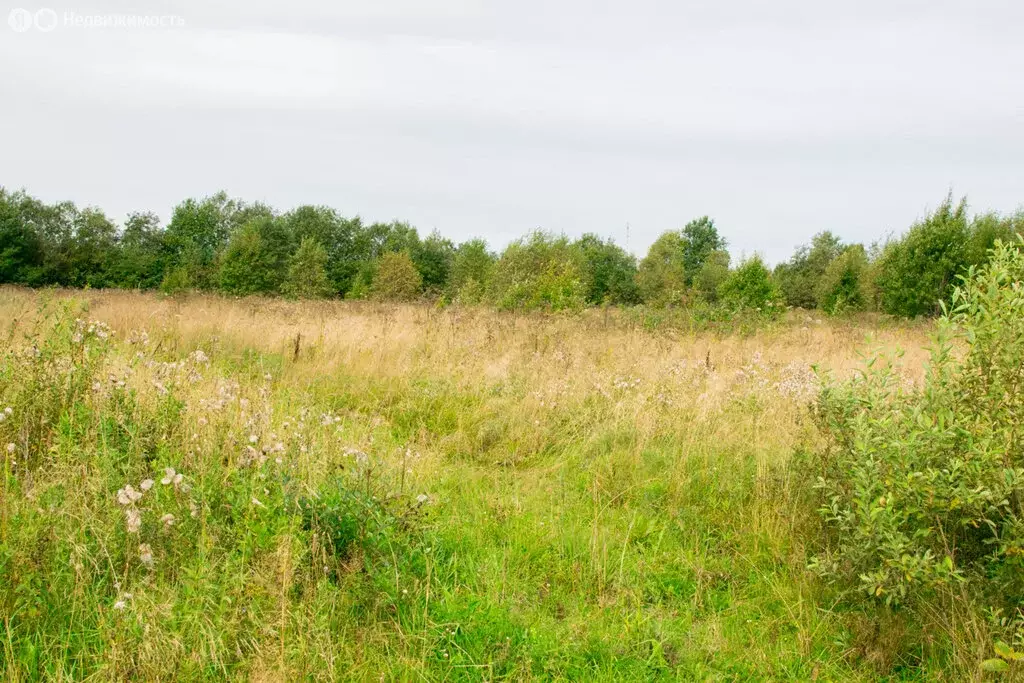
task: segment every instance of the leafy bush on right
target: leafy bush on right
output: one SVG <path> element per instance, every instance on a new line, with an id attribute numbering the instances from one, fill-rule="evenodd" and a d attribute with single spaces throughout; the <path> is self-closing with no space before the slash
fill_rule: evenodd
<path id="1" fill-rule="evenodd" d="M 1019 624 L 1024 581 L 1024 255 L 1019 246 L 997 242 L 987 266 L 970 269 L 944 312 L 923 387 L 908 386 L 878 357 L 854 381 L 826 385 L 816 411 L 827 445 L 802 463 L 805 473 L 813 477 L 827 536 L 824 551 L 813 560 L 811 566 L 827 578 L 860 589 L 873 600 L 912 607 L 956 586 L 988 607 L 1012 615 Z"/>

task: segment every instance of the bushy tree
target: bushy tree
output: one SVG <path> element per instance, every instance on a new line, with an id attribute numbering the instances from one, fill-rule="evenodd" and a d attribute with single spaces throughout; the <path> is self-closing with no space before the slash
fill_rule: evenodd
<path id="1" fill-rule="evenodd" d="M 831 315 L 846 311 L 858 311 L 866 309 L 871 301 L 869 280 L 870 274 L 866 251 L 863 246 L 858 244 L 849 246 L 835 259 L 830 264 L 819 280 L 816 295 L 816 299 L 820 308 Z"/>
<path id="2" fill-rule="evenodd" d="M 269 208 L 260 204 L 248 205 L 228 197 L 226 193 L 220 192 L 209 197 L 198 200 L 190 198 L 175 207 L 165 235 L 167 268 L 184 272 L 182 279 L 188 282 L 188 286 L 203 289 L 213 288 L 218 282 L 217 259 L 231 235 L 248 222 L 257 218 L 268 218 L 273 215 Z"/>
<path id="3" fill-rule="evenodd" d="M 639 291 L 645 303 L 655 306 L 678 305 L 684 301 L 687 287 L 684 258 L 687 242 L 680 231 L 666 231 L 651 246 L 645 258 L 640 262 L 636 279 Z"/>
<path id="4" fill-rule="evenodd" d="M 787 305 L 800 308 L 813 309 L 819 306 L 818 294 L 821 289 L 821 280 L 831 264 L 843 251 L 844 247 L 840 239 L 828 230 L 814 235 L 811 245 L 803 245 L 799 247 L 789 261 L 780 264 L 775 268 L 774 277 Z"/>
<path id="5" fill-rule="evenodd" d="M 975 215 L 971 221 L 969 230 L 970 236 L 967 248 L 967 261 L 968 265 L 980 266 L 987 263 L 991 251 L 998 240 L 1008 244 L 1016 244 L 1016 236 L 1024 233 L 1024 208 L 1014 214 L 1007 216 L 992 212 Z"/>
<path id="6" fill-rule="evenodd" d="M 410 301 L 418 297 L 421 291 L 422 283 L 422 278 L 411 257 L 407 251 L 387 252 L 379 258 L 373 279 L 371 291 L 374 298 L 382 300 L 399 301 Z"/>
<path id="7" fill-rule="evenodd" d="M 22 192 L 10 193 L 0 186 L 0 283 L 38 284 L 43 270 L 44 262 L 44 247 L 42 239 L 35 227 L 23 214 L 22 207 L 32 200 Z"/>
<path id="8" fill-rule="evenodd" d="M 718 301 L 718 293 L 721 286 L 729 277 L 729 270 L 730 256 L 728 252 L 723 250 L 718 250 L 710 253 L 705 260 L 693 281 L 694 290 L 707 302 L 712 303 Z"/>
<path id="9" fill-rule="evenodd" d="M 279 292 L 286 273 L 290 242 L 289 235 L 280 221 L 274 218 L 263 216 L 250 221 L 234 232 L 220 260 L 219 283 L 224 292 L 236 295 L 271 294 Z"/>
<path id="10" fill-rule="evenodd" d="M 882 309 L 888 313 L 909 317 L 939 313 L 940 302 L 949 300 L 957 279 L 969 265 L 969 237 L 966 199 L 954 204 L 951 194 L 936 210 L 914 225 L 907 234 L 900 239 L 891 242 L 885 247 L 878 265 L 877 277 Z"/>
<path id="11" fill-rule="evenodd" d="M 94 208 L 87 208 L 76 213 L 73 220 L 73 236 L 65 252 L 66 284 L 76 287 L 106 287 L 108 280 L 108 268 L 114 262 L 117 236 L 117 227 L 101 210 Z"/>
<path id="12" fill-rule="evenodd" d="M 360 263 L 359 268 L 352 279 L 352 283 L 349 290 L 345 294 L 346 298 L 360 300 L 369 298 L 371 296 L 373 284 L 377 271 L 378 261 L 374 260 Z"/>
<path id="13" fill-rule="evenodd" d="M 110 270 L 110 285 L 125 288 L 151 289 L 159 286 L 165 273 L 163 233 L 158 218 L 154 213 L 131 213 L 128 218 L 118 241 L 118 249 Z"/>
<path id="14" fill-rule="evenodd" d="M 620 304 L 634 304 L 639 302 L 640 298 L 636 280 L 637 267 L 635 257 L 617 245 L 611 239 L 603 240 L 595 234 L 586 234 L 572 244 L 579 251 L 583 270 L 583 281 L 586 292 L 585 297 L 587 304 L 596 305 L 605 303 Z"/>
<path id="15" fill-rule="evenodd" d="M 360 234 L 364 231 L 361 221 L 358 217 L 350 219 L 343 218 L 335 210 L 328 207 L 306 205 L 299 207 L 281 216 L 286 228 L 291 235 L 294 243 L 299 244 L 305 239 L 312 239 L 322 245 L 328 256 L 326 267 L 333 293 L 346 293 L 351 289 L 356 275 L 363 262 L 371 258 L 368 254 L 360 252 Z"/>
<path id="16" fill-rule="evenodd" d="M 421 276 L 424 288 L 429 291 L 439 293 L 444 290 L 449 277 L 455 250 L 453 243 L 435 230 L 426 239 L 417 241 L 411 254 L 413 260 Z"/>
<path id="17" fill-rule="evenodd" d="M 951 292 L 949 311 L 943 315 L 923 387 L 906 386 L 886 358 L 871 361 L 863 375 L 851 381 L 827 384 L 816 411 L 826 446 L 799 460 L 796 467 L 816 489 L 815 501 L 829 532 L 812 566 L 827 578 L 860 589 L 867 598 L 888 603 L 921 604 L 942 591 L 965 590 L 988 607 L 1016 610 L 1024 590 L 1024 319 L 1024 255 L 1017 246 L 999 243 L 988 266 L 968 271 L 966 281 Z"/>
<path id="18" fill-rule="evenodd" d="M 72 286 L 72 264 L 74 257 L 76 233 L 75 223 L 80 213 L 73 203 L 66 201 L 48 205 L 33 198 L 28 198 L 20 205 L 22 219 L 31 226 L 39 237 L 43 250 L 43 263 L 36 284 L 54 284 Z"/>
<path id="19" fill-rule="evenodd" d="M 282 285 L 282 293 L 292 298 L 307 299 L 328 297 L 333 294 L 334 289 L 327 272 L 328 256 L 326 249 L 314 237 L 304 237 L 297 250 L 289 257 L 286 277 Z"/>
<path id="20" fill-rule="evenodd" d="M 683 260 L 684 272 L 687 286 L 691 286 L 712 253 L 725 251 L 727 245 L 725 240 L 719 234 L 713 220 L 706 216 L 688 222 L 682 231 L 682 237 L 685 241 L 683 252 Z"/>
<path id="21" fill-rule="evenodd" d="M 541 309 L 554 311 L 577 309 L 583 306 L 586 292 L 583 280 L 583 269 L 579 251 L 574 249 L 564 236 L 557 237 L 541 231 L 536 231 L 529 236 L 511 243 L 502 253 L 494 267 L 491 282 L 491 300 L 503 309 Z"/>
<path id="22" fill-rule="evenodd" d="M 486 294 L 496 258 L 488 249 L 485 241 L 481 239 L 472 239 L 460 244 L 453 256 L 448 285 L 448 298 L 453 301 L 472 304 L 480 303 Z"/>
<path id="23" fill-rule="evenodd" d="M 779 304 L 780 295 L 768 269 L 759 255 L 755 255 L 741 263 L 719 287 L 719 296 L 724 303 L 738 309 L 754 309 L 769 313 Z"/>

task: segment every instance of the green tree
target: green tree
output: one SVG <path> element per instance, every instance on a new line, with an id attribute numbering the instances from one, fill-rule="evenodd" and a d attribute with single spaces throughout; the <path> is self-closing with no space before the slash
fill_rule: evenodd
<path id="1" fill-rule="evenodd" d="M 248 205 L 229 198 L 223 191 L 209 197 L 198 200 L 190 198 L 175 207 L 165 235 L 166 261 L 167 268 L 184 270 L 188 286 L 203 289 L 213 288 L 218 281 L 216 261 L 231 235 L 249 221 L 259 217 L 267 218 L 273 215 L 269 208 L 261 204 Z"/>
<path id="2" fill-rule="evenodd" d="M 73 221 L 73 235 L 65 251 L 66 284 L 76 287 L 103 287 L 107 285 L 108 275 L 108 266 L 114 261 L 117 236 L 117 228 L 100 209 L 87 208 L 75 214 Z"/>
<path id="3" fill-rule="evenodd" d="M 362 263 L 372 257 L 359 250 L 366 241 L 359 239 L 364 230 L 361 221 L 358 217 L 347 219 L 340 216 L 335 210 L 328 207 L 306 205 L 297 208 L 285 214 L 282 218 L 295 243 L 301 243 L 302 239 L 310 238 L 321 244 L 327 252 L 328 260 L 326 268 L 334 293 L 345 293 L 350 290 Z"/>
<path id="4" fill-rule="evenodd" d="M 755 255 L 741 263 L 720 286 L 719 295 L 722 301 L 735 308 L 744 309 L 755 309 L 765 312 L 771 312 L 777 306 L 780 295 L 769 271 L 760 256 Z"/>
<path id="5" fill-rule="evenodd" d="M 395 301 L 411 301 L 419 295 L 422 285 L 422 278 L 420 274 L 408 252 L 388 252 L 382 255 L 378 261 L 372 284 L 372 296 L 377 299 Z"/>
<path id="6" fill-rule="evenodd" d="M 57 284 L 67 286 L 73 286 L 71 275 L 75 236 L 75 222 L 78 218 L 78 210 L 73 203 L 65 201 L 47 205 L 33 198 L 25 198 L 20 207 L 22 218 L 27 224 L 31 225 L 40 239 L 43 251 L 43 264 L 37 275 L 36 284 Z"/>
<path id="7" fill-rule="evenodd" d="M 421 276 L 424 289 L 438 293 L 444 291 L 449 277 L 455 250 L 453 243 L 435 230 L 425 239 L 421 241 L 417 240 L 411 252 L 411 256 Z"/>
<path id="8" fill-rule="evenodd" d="M 880 292 L 882 309 L 888 313 L 909 317 L 938 314 L 941 302 L 949 300 L 958 277 L 969 265 L 969 235 L 966 199 L 954 204 L 951 193 L 936 210 L 914 225 L 904 237 L 886 245 L 878 265 L 877 282 Z"/>
<path id="9" fill-rule="evenodd" d="M 666 231 L 651 246 L 647 255 L 640 263 L 636 278 L 640 294 L 646 303 L 655 306 L 678 305 L 684 301 L 686 292 L 685 250 L 688 244 L 680 231 Z"/>
<path id="10" fill-rule="evenodd" d="M 110 271 L 111 286 L 145 289 L 158 287 L 163 277 L 165 268 L 164 257 L 163 231 L 160 227 L 158 217 L 152 213 L 131 213 L 128 218 L 123 231 L 118 241 L 117 253 Z"/>
<path id="11" fill-rule="evenodd" d="M 585 288 L 580 254 L 564 236 L 556 236 L 537 230 L 529 236 L 510 243 L 502 253 L 494 267 L 491 279 L 491 299 L 499 308 L 510 309 L 576 310 L 584 305 Z"/>
<path id="12" fill-rule="evenodd" d="M 580 251 L 583 271 L 583 281 L 586 292 L 585 299 L 588 304 L 597 305 L 604 303 L 621 304 L 634 304 L 639 302 L 640 297 L 636 282 L 637 265 L 635 257 L 614 243 L 612 239 L 604 240 L 593 234 L 585 234 L 574 243 L 573 247 Z"/>
<path id="13" fill-rule="evenodd" d="M 729 270 L 730 256 L 728 252 L 723 250 L 710 252 L 693 281 L 693 287 L 704 300 L 713 303 L 717 301 L 719 289 L 729 276 Z"/>
<path id="14" fill-rule="evenodd" d="M 282 286 L 282 292 L 291 298 L 306 299 L 329 297 L 335 290 L 327 273 L 328 253 L 321 243 L 312 237 L 304 237 L 295 253 L 289 258 L 286 278 Z"/>
<path id="15" fill-rule="evenodd" d="M 682 237 L 685 241 L 683 253 L 683 263 L 687 286 L 691 286 L 694 280 L 709 257 L 715 252 L 725 251 L 727 245 L 725 239 L 720 236 L 712 219 L 707 216 L 703 216 L 687 223 L 682 230 Z"/>
<path id="16" fill-rule="evenodd" d="M 822 447 L 798 459 L 795 468 L 815 490 L 813 501 L 827 528 L 811 566 L 831 581 L 840 580 L 871 601 L 943 610 L 942 596 L 951 591 L 1008 614 L 1019 608 L 1024 582 L 1024 405 L 1024 253 L 1016 246 L 998 242 L 987 266 L 969 269 L 961 286 L 954 287 L 946 313 L 942 316 L 922 387 L 906 387 L 891 363 L 871 361 L 856 380 L 826 383 L 815 411 L 824 440 Z"/>
<path id="17" fill-rule="evenodd" d="M 813 309 L 819 306 L 818 296 L 820 281 L 832 262 L 842 253 L 844 248 L 840 239 L 828 230 L 814 235 L 811 245 L 803 245 L 799 247 L 789 261 L 776 266 L 774 275 L 787 305 L 800 308 Z"/>
<path id="18" fill-rule="evenodd" d="M 10 193 L 0 186 L 0 283 L 37 284 L 41 275 L 44 263 L 44 248 L 42 239 L 35 227 L 22 212 L 23 204 L 33 201 L 22 192 Z"/>
<path id="19" fill-rule="evenodd" d="M 463 303 L 480 303 L 490 283 L 490 279 L 496 258 L 488 249 L 485 241 L 481 239 L 472 239 L 460 244 L 454 253 L 447 287 L 449 299 Z"/>
<path id="20" fill-rule="evenodd" d="M 1017 244 L 1016 236 L 1024 233 L 1024 208 L 1011 216 L 1004 216 L 994 212 L 989 212 L 977 215 L 972 219 L 969 227 L 970 237 L 968 242 L 966 259 L 968 265 L 980 266 L 988 262 L 990 253 L 997 241 L 1001 241 L 1008 244 Z"/>
<path id="21" fill-rule="evenodd" d="M 861 244 L 847 246 L 840 256 L 832 261 L 819 280 L 816 297 L 819 307 L 827 313 L 834 314 L 846 311 L 857 311 L 866 309 L 871 301 L 870 294 L 867 289 L 869 285 L 869 265 L 866 252 Z"/>
<path id="22" fill-rule="evenodd" d="M 225 292 L 236 295 L 270 294 L 279 292 L 286 273 L 290 240 L 286 229 L 280 220 L 268 217 L 258 217 L 235 230 L 220 260 L 219 285 Z"/>
<path id="23" fill-rule="evenodd" d="M 364 298 L 370 295 L 379 259 L 385 254 L 405 251 L 415 262 L 415 255 L 419 253 L 421 246 L 417 230 L 407 223 L 395 221 L 390 223 L 377 222 L 365 227 L 360 226 L 353 234 L 352 248 L 348 268 L 351 273 L 351 282 L 346 295 L 350 298 Z"/>

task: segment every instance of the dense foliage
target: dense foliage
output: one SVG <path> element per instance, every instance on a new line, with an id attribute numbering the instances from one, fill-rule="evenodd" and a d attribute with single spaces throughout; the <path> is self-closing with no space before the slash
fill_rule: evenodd
<path id="1" fill-rule="evenodd" d="M 512 243 L 496 255 L 481 238 L 457 244 L 435 232 L 422 239 L 415 227 L 401 222 L 363 224 L 360 218 L 345 218 L 329 207 L 306 205 L 282 214 L 261 203 L 245 203 L 223 193 L 185 200 L 176 207 L 166 228 L 153 213 L 133 213 L 120 227 L 97 208 L 80 209 L 69 202 L 48 205 L 24 193 L 0 189 L 0 282 L 39 286 L 221 291 L 233 295 L 282 295 L 301 298 L 428 298 L 467 304 L 484 303 L 507 309 L 576 310 L 585 306 L 642 304 L 649 308 L 679 307 L 775 311 L 784 306 L 823 310 L 830 314 L 871 309 L 908 317 L 937 314 L 940 302 L 949 301 L 956 279 L 972 266 L 983 266 L 996 239 L 1007 240 L 1024 228 L 1024 212 L 1009 216 L 987 213 L 969 217 L 965 201 L 955 202 L 951 195 L 901 237 L 867 249 L 824 230 L 770 272 L 760 258 L 746 259 L 731 269 L 726 242 L 707 215 L 660 235 L 640 260 L 613 241 L 588 232 L 578 239 L 538 231 Z M 403 286 L 376 281 L 381 277 L 392 277 L 401 260 Z"/>
<path id="2" fill-rule="evenodd" d="M 819 400 L 817 413 L 827 444 L 802 463 L 816 485 L 820 513 L 827 528 L 824 548 L 811 565 L 825 577 L 861 590 L 863 595 L 886 604 L 919 607 L 944 596 L 970 594 L 994 614 L 1016 616 L 1004 622 L 1007 640 L 1022 636 L 1020 596 L 1024 594 L 1024 286 L 1024 253 L 1014 244 L 997 242 L 987 266 L 970 270 L 952 292 L 951 303 L 942 316 L 927 373 L 921 386 L 901 381 L 891 362 L 879 357 L 854 381 L 828 385 Z"/>

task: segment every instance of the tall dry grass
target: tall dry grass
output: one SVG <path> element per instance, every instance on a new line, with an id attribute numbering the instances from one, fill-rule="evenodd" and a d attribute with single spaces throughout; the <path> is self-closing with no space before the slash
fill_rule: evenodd
<path id="1" fill-rule="evenodd" d="M 577 316 L 512 315 L 485 309 L 187 296 L 179 298 L 124 292 L 39 292 L 3 287 L 0 302 L 6 352 L 22 354 L 48 332 L 42 321 L 60 302 L 75 301 L 80 317 L 105 323 L 115 332 L 91 391 L 34 442 L 33 464 L 5 494 L 5 519 L 26 519 L 16 567 L 34 566 L 27 539 L 79 534 L 77 524 L 102 530 L 74 540 L 81 576 L 66 579 L 101 625 L 49 605 L 57 625 L 22 627 L 8 617 L 4 664 L 13 680 L 41 670 L 53 677 L 152 678 L 244 676 L 261 679 L 632 678 L 872 678 L 912 661 L 926 676 L 942 674 L 935 662 L 863 626 L 863 616 L 833 613 L 828 595 L 806 575 L 801 533 L 808 520 L 787 485 L 786 464 L 794 450 L 815 440 L 807 415 L 818 385 L 812 366 L 845 377 L 856 371 L 865 349 L 905 350 L 897 362 L 907 382 L 920 381 L 930 326 L 872 319 L 830 319 L 798 312 L 745 334 L 650 329 L 617 312 L 589 311 Z M 194 478 L 196 525 L 182 548 L 156 547 L 154 567 L 129 556 L 115 582 L 96 555 L 117 553 L 89 539 L 125 536 L 115 491 L 169 463 Z M 369 536 L 361 516 L 359 539 L 329 573 L 322 534 L 304 525 L 296 500 L 326 500 L 336 486 L 367 494 L 368 511 L 390 521 Z M 133 631 L 112 608 L 129 582 L 153 612 Z M 33 507 L 57 487 L 63 492 L 59 510 Z M 0 396 L 26 396 L 17 378 L 8 377 Z M 72 645 L 87 626 L 104 635 L 77 649 Z M 249 536 L 238 537 L 237 506 L 244 505 Z M 45 652 L 54 664 L 48 669 L 25 653 Z M 258 503 L 231 497 L 244 484 Z M 211 581 L 228 568 L 236 583 Z M 38 562 L 41 579 L 56 565 Z M 199 584 L 208 602 L 192 601 Z M 224 497 L 229 509 L 206 505 Z"/>

